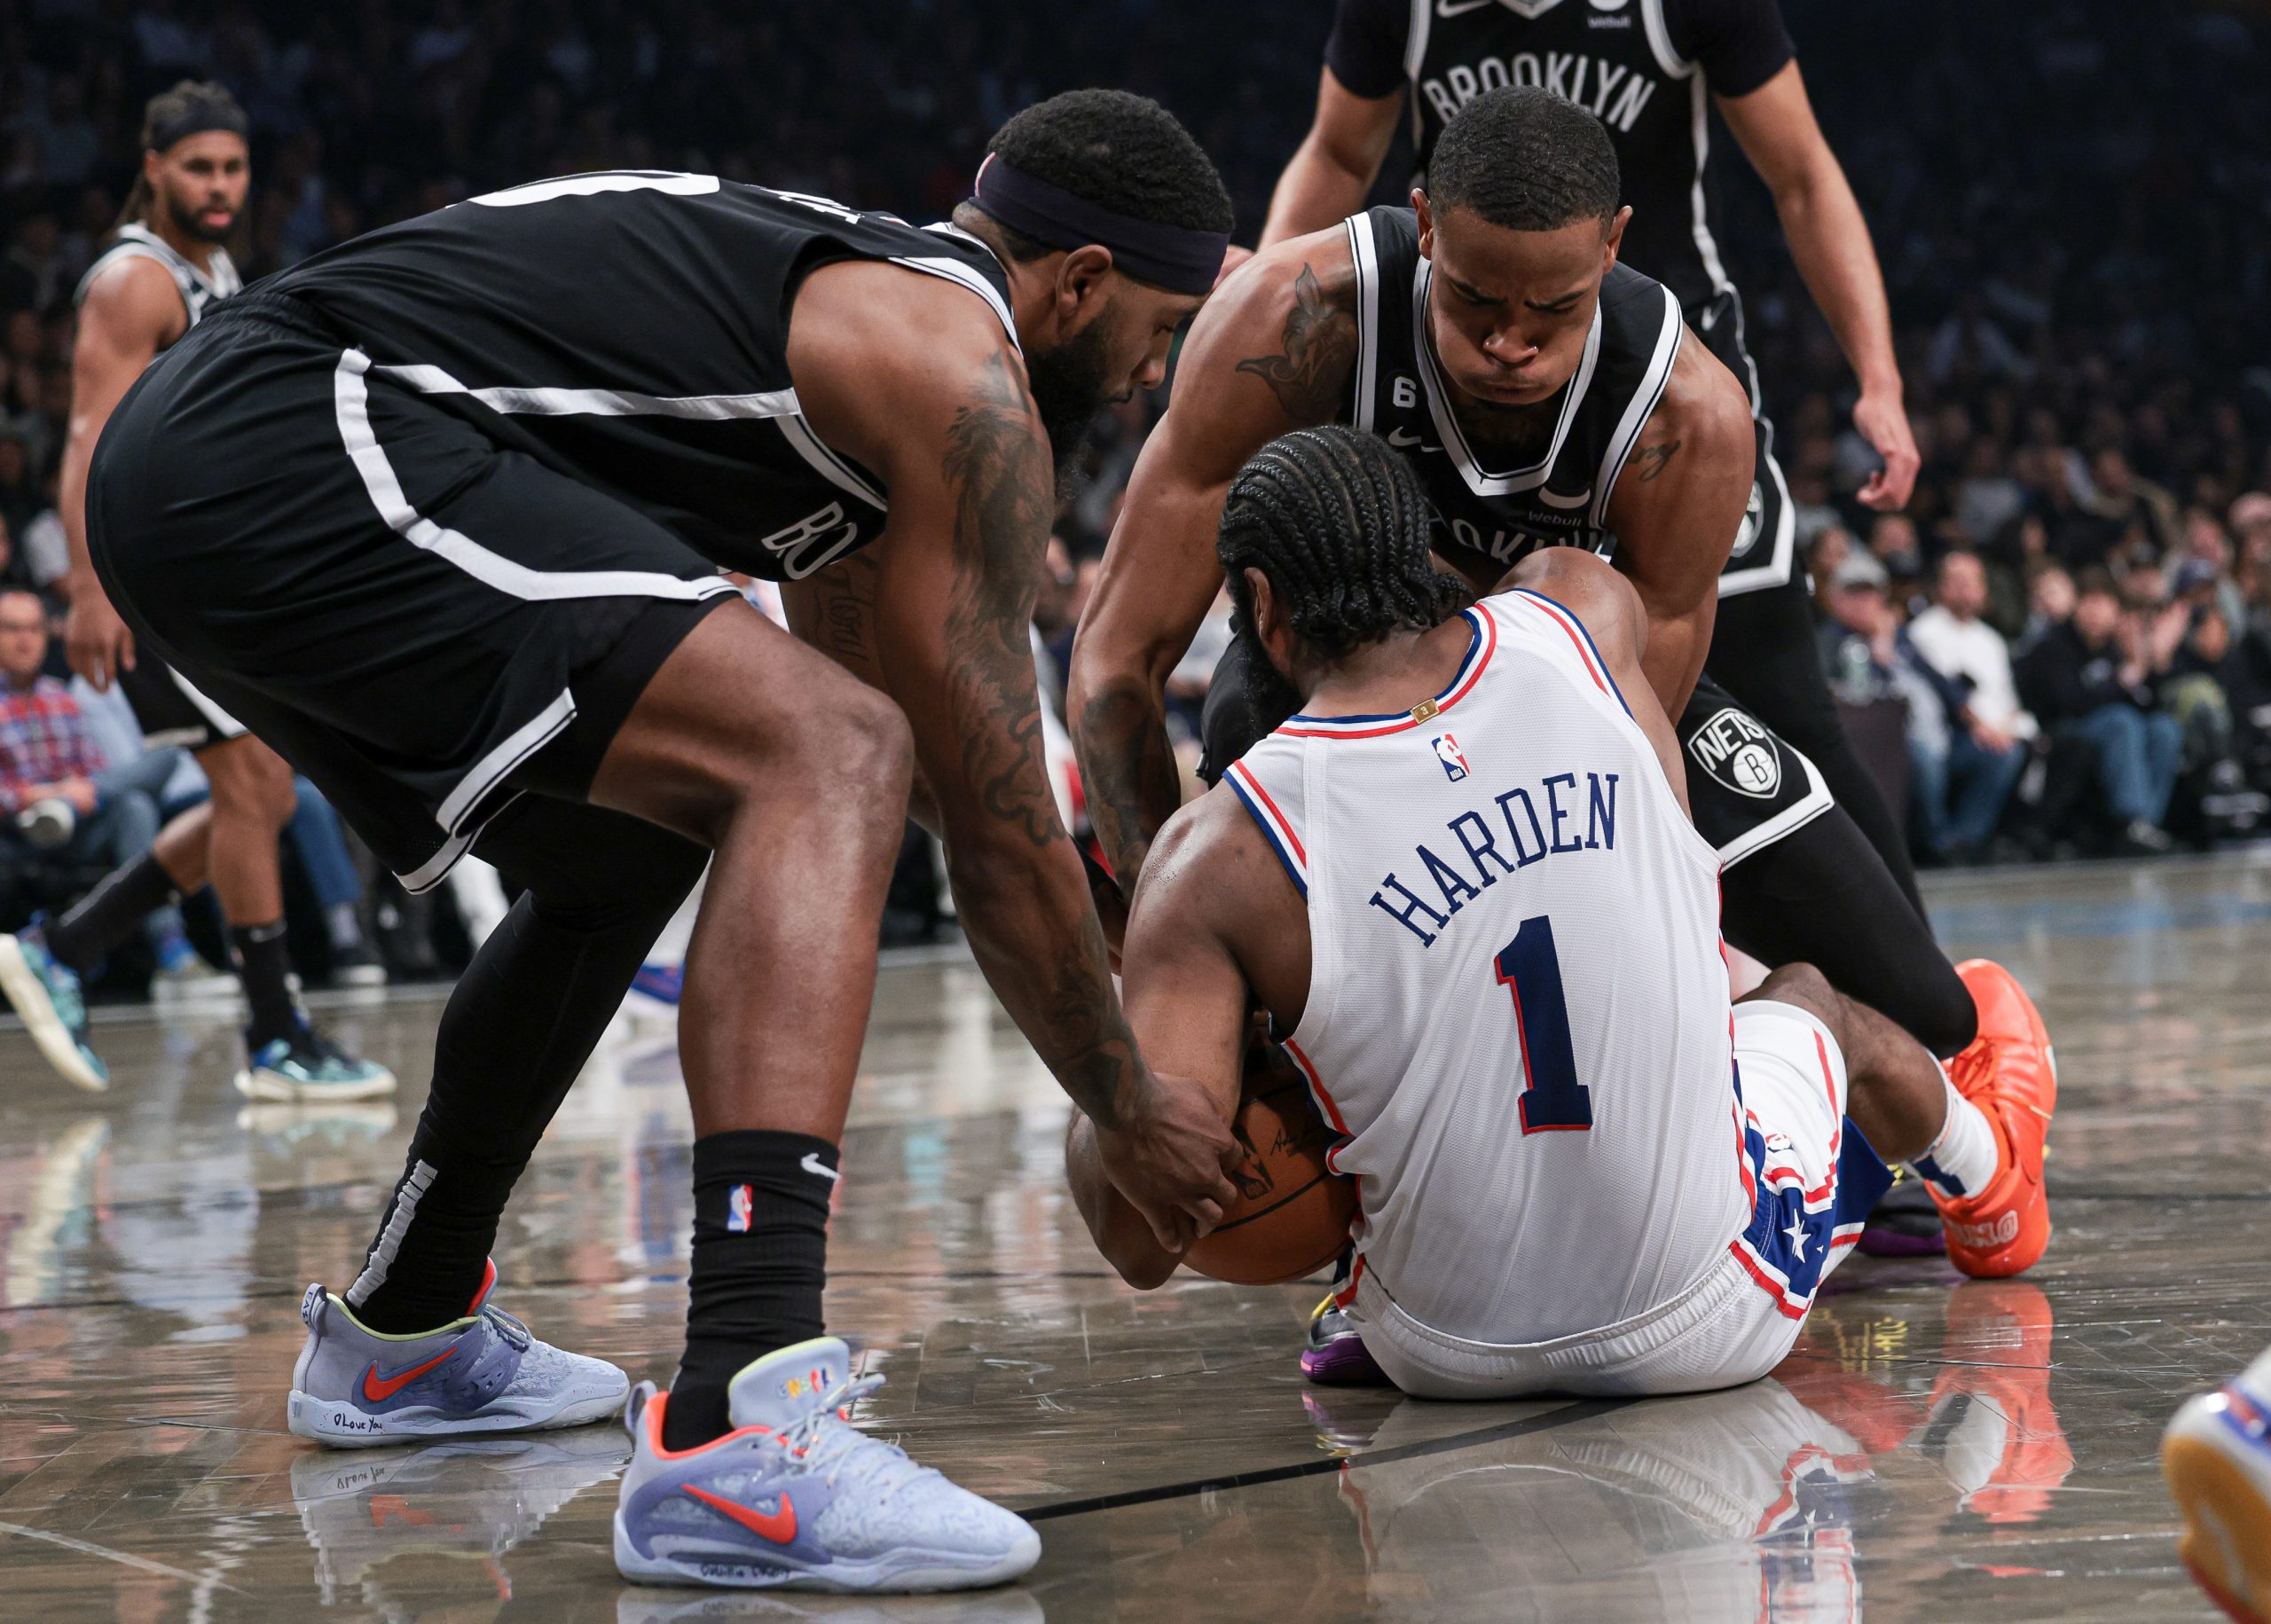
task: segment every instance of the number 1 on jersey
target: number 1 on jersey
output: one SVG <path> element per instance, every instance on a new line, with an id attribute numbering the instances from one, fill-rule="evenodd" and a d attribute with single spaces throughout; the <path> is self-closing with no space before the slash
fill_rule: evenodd
<path id="1" fill-rule="evenodd" d="M 1560 971 L 1550 918 L 1542 914 L 1523 921 L 1514 938 L 1495 959 L 1497 979 L 1511 990 L 1523 1059 L 1526 1083 L 1519 1101 L 1523 1134 L 1589 1129 L 1592 1125 L 1589 1089 L 1578 1081 Z"/>

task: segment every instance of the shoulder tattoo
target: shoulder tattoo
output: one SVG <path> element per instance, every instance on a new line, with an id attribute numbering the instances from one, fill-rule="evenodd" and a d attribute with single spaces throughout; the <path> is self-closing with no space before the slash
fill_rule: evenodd
<path id="1" fill-rule="evenodd" d="M 1304 264 L 1294 286 L 1295 302 L 1285 319 L 1280 351 L 1239 360 L 1235 370 L 1261 377 L 1290 416 L 1306 422 L 1329 422 L 1337 413 L 1356 353 L 1358 336 L 1354 308 L 1355 281 L 1353 268 L 1325 286 L 1310 265 Z"/>

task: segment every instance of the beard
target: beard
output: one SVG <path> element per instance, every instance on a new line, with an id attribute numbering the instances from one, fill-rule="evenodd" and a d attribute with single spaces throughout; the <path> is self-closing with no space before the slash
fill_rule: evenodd
<path id="1" fill-rule="evenodd" d="M 1099 316 L 1077 334 L 1050 350 L 1030 352 L 1026 357 L 1027 376 L 1038 413 L 1050 440 L 1059 506 L 1075 499 L 1092 473 L 1086 454 L 1102 408 L 1107 404 L 1108 348 L 1104 330 L 1108 318 Z"/>
<path id="2" fill-rule="evenodd" d="M 1206 719 L 1209 745 L 1235 743 L 1238 749 L 1219 765 L 1226 766 L 1300 710 L 1304 698 L 1289 677 L 1276 667 L 1246 611 L 1240 608 L 1230 617 L 1231 653 L 1227 670 L 1218 670 L 1214 681 L 1219 688 L 1228 683 L 1229 692 L 1219 698 L 1210 693 Z"/>
<path id="3" fill-rule="evenodd" d="M 195 240 L 215 244 L 224 243 L 234 231 L 238 216 L 232 211 L 227 225 L 216 229 L 205 222 L 200 209 L 185 207 L 177 198 L 168 195 L 164 200 L 168 214 L 179 231 Z"/>

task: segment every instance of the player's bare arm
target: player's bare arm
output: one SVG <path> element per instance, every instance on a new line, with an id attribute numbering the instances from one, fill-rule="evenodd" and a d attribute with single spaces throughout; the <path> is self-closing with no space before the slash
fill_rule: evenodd
<path id="1" fill-rule="evenodd" d="M 1277 182 L 1261 239 L 1263 249 L 1306 233 L 1324 230 L 1362 208 L 1393 139 L 1405 93 L 1402 86 L 1383 98 L 1363 98 L 1343 85 L 1329 66 L 1322 69 L 1313 124 Z"/>
<path id="2" fill-rule="evenodd" d="M 1890 511 L 1906 506 L 1921 461 L 1906 417 L 1882 277 L 1866 224 L 1842 166 L 1819 129 L 1797 62 L 1791 60 L 1758 89 L 1741 97 L 1717 98 L 1731 130 L 1772 192 L 1794 260 L 1859 381 L 1860 394 L 1853 412 L 1855 425 L 1886 461 L 1858 494 L 1865 505 Z"/>
<path id="3" fill-rule="evenodd" d="M 150 259 L 130 258 L 115 264 L 93 281 L 82 307 L 74 352 L 72 404 L 66 443 L 59 472 L 59 505 L 70 554 L 67 650 L 70 666 L 100 690 L 106 689 L 115 671 L 134 664 L 133 637 L 103 592 L 90 562 L 86 539 L 85 503 L 88 473 L 96 443 L 115 406 L 156 354 L 179 339 L 187 325 L 181 295 L 165 268 Z"/>
<path id="4" fill-rule="evenodd" d="M 1635 586 L 1611 564 L 1580 548 L 1542 548 L 1519 562 L 1493 590 L 1499 592 L 1525 589 L 1553 600 L 1582 623 L 1621 690 L 1638 693 L 1646 683 L 1646 656 L 1650 633 L 1649 617 Z M 1689 810 L 1685 769 L 1678 736 L 1669 715 L 1651 706 L 1639 705 L 1631 713 L 1649 740 L 1682 810 Z"/>
<path id="5" fill-rule="evenodd" d="M 1017 352 L 984 308 L 952 285 L 867 262 L 815 271 L 800 294 L 789 346 L 792 373 L 817 381 L 801 397 L 815 428 L 829 444 L 883 475 L 892 512 L 872 573 L 820 594 L 817 625 L 841 646 L 864 646 L 882 686 L 908 714 L 968 938 L 993 987 L 1061 1085 L 1104 1134 L 1115 1180 L 1157 1226 L 1192 1239 L 1227 1187 L 1218 1160 L 1229 1134 L 1184 1108 L 1185 1094 L 1154 1084 L 1113 992 L 1104 944 L 1077 854 L 1058 818 L 1044 767 L 1029 627 L 1055 498 L 1049 446 Z M 876 336 L 913 330 L 934 335 L 919 351 Z"/>
<path id="6" fill-rule="evenodd" d="M 1123 888 L 1141 873 L 1151 839 L 1181 802 L 1181 783 L 1166 730 L 1165 682 L 1202 621 L 1221 581 L 1214 537 L 1229 482 L 1253 451 L 1288 430 L 1332 420 L 1346 391 L 1356 357 L 1356 279 L 1345 237 L 1333 230 L 1260 254 L 1200 311 L 1178 364 L 1173 404 L 1140 455 L 1073 649 L 1066 709 L 1091 817 Z"/>
<path id="7" fill-rule="evenodd" d="M 1179 810 L 1161 831 L 1136 894 L 1123 959 L 1128 1015 L 1154 1064 L 1168 1075 L 1191 1079 L 1227 1132 L 1239 1103 L 1250 1009 L 1258 1000 L 1282 1032 L 1292 1032 L 1300 1020 L 1308 982 L 1308 935 L 1303 905 L 1253 824 L 1228 789 L 1218 788 Z M 1073 1197 L 1101 1252 L 1129 1283 L 1146 1290 L 1163 1283 L 1179 1264 L 1183 1252 L 1161 1246 L 1147 1224 L 1104 1175 L 1092 1128 L 1076 1116 L 1068 1132 L 1067 1170 Z"/>
<path id="8" fill-rule="evenodd" d="M 1709 651 L 1716 611 L 1717 580 L 1742 523 L 1756 471 L 1756 441 L 1746 396 L 1733 376 L 1691 333 L 1685 336 L 1666 390 L 1620 474 L 1607 507 L 1608 520 L 1619 540 L 1617 562 L 1637 591 L 1648 619 L 1646 682 L 1670 716 L 1677 717 L 1688 701 Z"/>

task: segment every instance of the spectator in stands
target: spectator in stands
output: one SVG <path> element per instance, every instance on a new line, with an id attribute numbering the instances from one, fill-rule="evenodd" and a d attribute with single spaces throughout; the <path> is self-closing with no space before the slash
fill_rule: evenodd
<path id="1" fill-rule="evenodd" d="M 2047 563 L 2033 575 L 2029 584 L 2027 617 L 2016 650 L 2021 657 L 2052 628 L 2068 621 L 2073 611 L 2077 596 L 2073 578 L 2063 567 Z"/>
<path id="2" fill-rule="evenodd" d="M 106 764 L 84 717 L 65 685 L 43 672 L 51 638 L 46 608 L 35 592 L 0 589 L 0 859 L 14 874 L 35 875 L 33 890 L 54 890 L 81 870 L 97 873 L 122 867 L 147 851 L 161 828 L 159 796 L 180 758 L 179 751 L 157 751 L 115 770 Z M 195 960 L 177 912 L 169 906 L 150 914 L 145 927 L 161 969 Z"/>
<path id="3" fill-rule="evenodd" d="M 1976 553 L 1953 550 L 1943 557 L 1937 576 L 1934 603 L 1910 623 L 1906 634 L 1920 661 L 1950 686 L 1951 723 L 1944 779 L 1937 786 L 1919 780 L 1916 799 L 1929 854 L 1945 861 L 1966 861 L 1984 851 L 2029 759 L 2038 724 L 2019 701 L 2008 645 L 2000 633 L 1981 617 L 1989 599 L 1985 569 Z"/>
<path id="4" fill-rule="evenodd" d="M 2019 689 L 2029 709 L 2052 731 L 2086 739 L 2097 752 L 2097 773 L 2107 806 L 2123 827 L 2123 839 L 2138 852 L 2165 851 L 2173 844 L 2163 828 L 2181 758 L 2182 728 L 2161 708 L 2141 620 L 2124 608 L 2112 577 L 2103 569 L 2091 569 L 2079 578 L 2072 616 L 2047 632 L 2018 667 Z"/>

